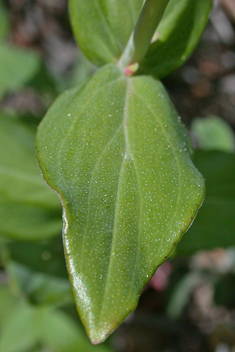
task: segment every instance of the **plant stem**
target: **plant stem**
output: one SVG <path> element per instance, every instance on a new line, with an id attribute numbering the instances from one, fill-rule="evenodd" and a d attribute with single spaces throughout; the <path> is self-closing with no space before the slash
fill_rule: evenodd
<path id="1" fill-rule="evenodd" d="M 135 63 L 140 63 L 146 54 L 150 44 L 153 36 L 160 21 L 168 4 L 169 0 L 146 0 L 138 20 L 125 49 L 119 61 L 118 65 L 121 70 L 125 71 L 125 68 Z"/>

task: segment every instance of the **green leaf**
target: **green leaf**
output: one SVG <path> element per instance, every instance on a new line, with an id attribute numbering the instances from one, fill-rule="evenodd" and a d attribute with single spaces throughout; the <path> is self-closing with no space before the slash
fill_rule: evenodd
<path id="1" fill-rule="evenodd" d="M 30 306 L 22 302 L 18 306 L 11 314 L 6 320 L 4 325 L 1 331 L 0 340 L 0 352 L 21 352 L 25 351 L 36 343 L 38 335 L 38 322 L 36 318 L 36 311 Z"/>
<path id="2" fill-rule="evenodd" d="M 224 120 L 219 117 L 215 116 L 210 116 L 206 118 L 197 118 L 193 120 L 191 128 L 192 132 L 196 138 L 200 148 L 204 150 L 215 150 L 227 152 L 235 152 L 235 135 L 231 127 Z"/>
<path id="3" fill-rule="evenodd" d="M 202 201 L 204 194 L 204 184 L 202 178 L 190 160 L 187 134 L 162 84 L 150 77 L 139 77 L 127 78 L 112 64 L 99 69 L 81 90 L 74 89 L 63 94 L 50 109 L 39 128 L 36 143 L 39 163 L 45 178 L 50 186 L 60 194 L 64 208 L 64 243 L 67 262 L 76 303 L 82 320 L 93 343 L 100 343 L 114 330 L 137 305 L 139 296 L 144 286 L 169 254 L 190 225 Z"/>
<path id="4" fill-rule="evenodd" d="M 201 273 L 197 271 L 190 271 L 188 274 L 184 275 L 182 279 L 176 284 L 176 287 L 174 287 L 173 291 L 170 296 L 167 308 L 167 315 L 172 319 L 179 319 L 185 307 L 189 302 L 192 294 L 195 290 L 195 288 L 208 282 L 209 279 L 208 276 L 203 273 Z"/>
<path id="5" fill-rule="evenodd" d="M 71 21 L 75 37 L 77 40 L 80 47 L 86 56 L 94 63 L 98 65 L 110 62 L 115 62 L 121 55 L 126 45 L 133 30 L 141 10 L 144 0 L 85 0 L 70 0 L 70 13 Z"/>
<path id="6" fill-rule="evenodd" d="M 234 245 L 235 211 L 235 155 L 221 152 L 205 152 L 199 151 L 195 153 L 194 161 L 199 170 L 205 175 L 207 189 L 206 196 L 203 206 L 200 210 L 194 223 L 177 247 L 177 251 L 178 255 L 192 254 L 199 250 L 208 250 L 220 247 L 226 248 Z"/>
<path id="7" fill-rule="evenodd" d="M 59 311 L 49 311 L 43 316 L 41 338 L 44 343 L 51 347 L 57 352 L 96 352 L 108 352 L 110 351 L 107 347 L 103 346 L 92 346 L 91 344 L 79 326 L 67 315 Z"/>
<path id="8" fill-rule="evenodd" d="M 8 316 L 3 325 L 0 337 L 0 352 L 24 352 L 33 347 L 39 343 L 42 343 L 57 352 L 91 352 L 95 351 L 100 352 L 106 352 L 111 351 L 105 347 L 98 347 L 92 346 L 79 325 L 66 314 L 50 307 L 40 307 L 31 305 L 27 302 L 19 301 L 17 306 Z"/>
<path id="9" fill-rule="evenodd" d="M 61 278 L 50 275 L 45 274 L 36 272 L 25 266 L 15 262 L 11 262 L 8 266 L 8 270 L 17 282 L 18 286 L 23 293 L 29 297 L 30 301 L 39 304 L 50 304 L 54 306 L 64 305 L 72 303 L 73 301 L 70 284 L 68 278 Z"/>
<path id="10" fill-rule="evenodd" d="M 60 218 L 61 214 L 59 200 L 57 196 L 45 185 L 41 176 L 36 160 L 34 148 L 34 130 L 21 122 L 14 117 L 4 115 L 0 113 L 0 123 L 1 127 L 0 132 L 0 224 L 1 222 L 0 234 L 9 238 L 31 240 L 46 238 L 57 235 L 61 230 L 61 222 Z"/>
<path id="11" fill-rule="evenodd" d="M 13 242 L 8 244 L 8 248 L 10 251 L 10 258 L 17 262 L 22 264 L 30 268 L 34 271 L 60 277 L 66 278 L 67 274 L 63 251 L 62 242 L 61 236 L 57 236 L 49 241 L 51 242 L 45 241 L 37 243 L 33 242 Z"/>
<path id="12" fill-rule="evenodd" d="M 148 52 L 145 58 L 141 64 L 140 72 L 154 75 L 159 78 L 164 77 L 182 65 L 191 54 L 195 48 L 204 30 L 207 23 L 212 5 L 212 0 L 171 0 L 161 21 L 157 29 L 157 41 L 151 44 Z"/>
<path id="13" fill-rule="evenodd" d="M 0 43 L 0 99 L 2 99 L 5 94 L 10 91 L 14 91 L 20 88 L 32 78 L 36 73 L 39 67 L 40 63 L 39 56 L 35 53 L 27 49 L 22 49 L 2 43 Z"/>
<path id="14" fill-rule="evenodd" d="M 1 285 L 0 288 L 0 326 L 2 329 L 2 326 L 8 317 L 15 308 L 18 302 L 16 297 L 12 295 L 8 287 L 6 286 Z"/>
<path id="15" fill-rule="evenodd" d="M 28 288 L 31 291 L 30 294 L 31 299 L 39 304 L 52 304 L 58 306 L 72 304 L 74 303 L 70 284 L 68 279 L 58 278 L 44 274 L 36 274 L 32 271 L 29 280 L 30 280 Z"/>
<path id="16" fill-rule="evenodd" d="M 9 16 L 5 8 L 1 2 L 0 4 L 0 40 L 4 40 L 8 34 L 10 25 Z"/>

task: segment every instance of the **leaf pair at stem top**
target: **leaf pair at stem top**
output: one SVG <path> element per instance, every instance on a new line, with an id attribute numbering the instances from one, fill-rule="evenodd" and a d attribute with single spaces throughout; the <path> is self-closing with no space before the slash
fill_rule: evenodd
<path id="1" fill-rule="evenodd" d="M 75 36 L 82 50 L 89 59 L 99 66 L 106 63 L 118 63 L 123 68 L 132 63 L 138 62 L 140 66 L 139 74 L 147 73 L 160 78 L 168 74 L 184 63 L 196 46 L 202 34 L 207 23 L 213 0 L 149 0 L 145 2 L 142 0 L 88 0 L 85 2 L 81 0 L 70 0 L 70 10 L 71 20 Z M 153 35 L 157 28 L 156 36 Z"/>
<path id="2" fill-rule="evenodd" d="M 158 40 L 147 48 L 168 1 L 147 1 L 144 8 L 142 0 L 70 0 L 70 11 L 75 34 L 84 53 L 94 62 L 102 66 L 81 89 L 75 88 L 62 94 L 48 112 L 39 127 L 36 142 L 38 160 L 45 180 L 61 196 L 64 212 L 63 238 L 68 270 L 77 307 L 91 341 L 96 344 L 102 342 L 125 318 L 136 307 L 140 293 L 159 265 L 163 263 L 192 222 L 204 198 L 204 180 L 190 160 L 191 148 L 187 133 L 161 82 L 149 76 L 126 77 L 120 69 L 136 61 L 140 63 L 139 73 L 144 72 L 159 77 L 163 76 L 181 64 L 195 46 L 206 24 L 212 0 L 170 0 L 158 28 Z M 157 17 L 147 23 L 146 19 L 154 13 L 154 9 L 159 9 Z M 167 52 L 175 44 L 174 53 L 170 56 Z M 140 13 L 142 14 L 136 27 L 136 23 Z M 130 43 L 135 44 L 133 51 Z"/>

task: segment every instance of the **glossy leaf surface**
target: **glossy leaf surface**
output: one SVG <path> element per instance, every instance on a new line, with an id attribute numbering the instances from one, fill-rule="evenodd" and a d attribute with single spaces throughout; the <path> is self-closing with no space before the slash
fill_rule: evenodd
<path id="1" fill-rule="evenodd" d="M 157 41 L 151 44 L 148 52 L 143 62 L 142 61 L 140 72 L 152 74 L 159 78 L 164 77 L 182 65 L 191 54 L 195 48 L 203 32 L 208 21 L 210 12 L 212 5 L 212 0 L 171 0 L 161 21 L 157 29 L 158 35 Z"/>
<path id="2" fill-rule="evenodd" d="M 200 210 L 196 219 L 193 225 L 189 230 L 187 234 L 177 247 L 177 252 L 179 255 L 190 254 L 194 253 L 199 250 L 208 250 L 220 247 L 225 248 L 229 247 L 234 243 L 235 215 L 235 155 L 226 153 L 213 151 L 209 152 L 198 151 L 195 153 L 194 160 L 195 164 L 202 173 L 206 180 L 206 197 L 203 206 Z"/>
<path id="3" fill-rule="evenodd" d="M 188 138 L 185 130 L 162 84 L 150 77 L 125 78 L 114 65 L 108 65 L 99 70 L 81 90 L 74 89 L 63 94 L 50 109 L 39 128 L 36 141 L 39 164 L 49 185 L 61 195 L 64 208 L 64 245 L 73 291 L 80 316 L 93 343 L 102 342 L 125 318 L 136 307 L 140 293 L 157 268 L 171 252 L 191 223 L 202 201 L 204 194 L 204 185 L 202 177 L 192 164 L 189 154 Z"/>
<path id="4" fill-rule="evenodd" d="M 23 86 L 26 83 L 35 75 L 40 64 L 40 60 L 37 54 L 29 50 L 17 48 L 4 43 L 0 43 L 0 100 L 7 92 L 16 90 Z"/>
<path id="5" fill-rule="evenodd" d="M 14 117 L 0 114 L 0 123 L 1 127 L 0 132 L 0 224 L 1 222 L 0 234 L 9 238 L 30 240 L 43 239 L 56 235 L 61 232 L 60 205 L 56 195 L 47 187 L 42 178 L 35 158 L 34 141 L 35 131 Z"/>
<path id="6" fill-rule="evenodd" d="M 86 56 L 94 63 L 98 65 L 105 63 L 114 62 L 119 58 L 125 47 L 133 30 L 141 10 L 144 0 L 85 0 L 70 0 L 70 16 L 74 34 L 80 47 Z"/>

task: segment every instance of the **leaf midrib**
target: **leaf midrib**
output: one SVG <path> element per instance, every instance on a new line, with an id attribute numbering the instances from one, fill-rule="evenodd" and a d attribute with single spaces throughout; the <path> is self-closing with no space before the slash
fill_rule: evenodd
<path id="1" fill-rule="evenodd" d="M 117 191 L 116 202 L 117 204 L 119 197 L 121 178 L 124 168 L 125 160 L 129 157 L 132 161 L 135 169 L 139 191 L 140 201 L 140 209 L 141 211 L 142 201 L 138 172 L 135 162 L 134 158 L 130 151 L 130 145 L 129 140 L 127 123 L 128 117 L 128 112 L 130 93 L 131 89 L 133 86 L 131 78 L 127 78 L 127 83 L 125 99 L 124 108 L 123 121 L 123 125 L 125 140 L 126 151 L 123 157 L 123 161 L 120 169 L 118 186 Z M 102 303 L 100 312 L 99 321 L 99 326 L 102 322 L 102 318 L 104 313 L 104 303 L 106 299 L 109 279 L 111 271 L 111 265 L 114 258 L 113 253 L 113 249 L 115 241 L 116 235 L 116 224 L 117 212 L 118 208 L 116 203 L 116 205 L 113 224 L 114 224 L 112 240 L 110 250 L 108 269 L 106 276 L 105 285 Z M 140 235 L 140 217 L 139 219 L 139 223 L 138 230 L 139 228 L 137 250 L 135 263 L 134 268 L 134 273 L 136 268 L 139 251 L 140 245 L 139 247 Z M 131 285 L 130 293 L 127 300 L 128 300 L 131 295 L 133 285 Z M 133 275 L 132 284 L 135 276 L 133 272 Z"/>
<path id="2" fill-rule="evenodd" d="M 128 156 L 132 159 L 135 169 L 137 175 L 138 185 L 139 183 L 138 172 L 136 166 L 134 158 L 130 151 L 130 146 L 129 142 L 127 125 L 128 107 L 129 102 L 131 78 L 127 78 L 127 88 L 125 100 L 123 123 L 125 139 L 126 150 L 120 171 L 119 180 L 116 199 L 118 200 L 119 197 L 120 181 L 123 170 L 125 160 Z M 110 275 L 111 265 L 113 258 L 113 249 L 115 237 L 115 229 L 116 221 L 115 221 L 117 214 L 117 206 L 116 208 L 114 219 L 114 227 L 111 246 L 110 253 L 110 258 L 108 266 L 108 269 L 106 277 L 105 286 L 101 308 L 99 322 L 99 324 L 102 323 L 102 319 L 104 312 L 103 313 L 104 307 L 104 303 L 106 299 L 108 286 L 108 280 Z M 168 137 L 164 127 L 161 121 L 157 117 L 152 109 L 135 90 L 132 84 L 132 90 L 135 95 L 141 100 L 161 127 L 167 141 L 171 144 Z M 178 157 L 172 145 L 171 149 L 174 155 L 176 162 L 178 166 L 179 178 L 179 183 L 177 199 L 176 209 L 171 222 L 167 230 L 169 230 L 172 226 L 172 224 L 176 216 L 176 213 L 178 209 L 179 199 L 181 188 L 181 175 L 180 171 Z M 152 263 L 158 256 L 162 248 L 166 235 L 168 231 L 166 231 L 163 237 L 158 251 L 156 255 L 151 262 Z M 136 256 L 135 267 L 136 267 L 137 260 L 139 252 L 139 245 Z M 139 229 L 138 244 L 140 239 L 140 225 Z M 132 286 L 128 298 L 131 296 Z M 140 186 L 139 188 L 140 196 L 141 201 L 141 197 Z M 133 273 L 133 277 L 132 282 L 134 279 L 135 273 Z"/>
<path id="3" fill-rule="evenodd" d="M 117 206 L 117 201 L 119 198 L 120 186 L 121 180 L 121 176 L 123 172 L 124 166 L 125 161 L 130 152 L 129 147 L 129 141 L 127 129 L 127 117 L 129 98 L 129 80 L 131 79 L 127 79 L 127 83 L 125 99 L 124 105 L 123 116 L 123 123 L 122 121 L 124 131 L 125 143 L 126 149 L 125 147 L 125 152 L 119 174 L 119 180 L 117 190 L 114 219 L 113 221 L 114 227 L 112 233 L 112 242 L 111 242 L 109 259 L 108 268 L 105 281 L 104 288 L 104 292 L 101 307 L 99 318 L 99 326 L 102 321 L 103 314 L 104 308 L 104 304 L 107 293 L 108 284 L 108 280 L 110 275 L 111 265 L 113 257 L 113 250 L 115 234 L 117 211 L 118 207 Z"/>

